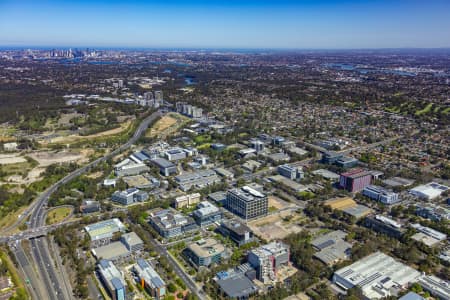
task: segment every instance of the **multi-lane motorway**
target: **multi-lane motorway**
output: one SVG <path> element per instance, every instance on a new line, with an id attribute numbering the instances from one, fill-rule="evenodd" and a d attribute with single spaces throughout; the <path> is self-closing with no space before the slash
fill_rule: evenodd
<path id="1" fill-rule="evenodd" d="M 86 172 L 100 163 L 109 159 L 127 149 L 138 140 L 152 122 L 163 114 L 158 110 L 143 120 L 130 139 L 124 144 L 115 150 L 100 158 L 74 171 L 50 187 L 38 197 L 28 210 L 23 213 L 15 225 L 16 227 L 23 220 L 30 215 L 30 226 L 31 231 L 39 229 L 45 225 L 46 207 L 49 198 L 58 188 Z M 55 265 L 49 251 L 46 239 L 42 236 L 31 240 L 31 255 L 37 267 L 40 278 L 45 286 L 47 295 L 47 299 L 58 300 L 73 299 L 70 283 L 63 282 L 64 277 L 59 275 L 62 270 L 56 270 Z M 19 246 L 15 252 L 17 260 L 22 270 L 28 269 L 29 265 L 28 259 L 26 255 L 22 255 L 23 249 Z M 30 282 L 32 291 L 37 291 L 41 288 L 35 286 L 36 283 Z M 33 292 L 34 296 L 38 293 Z"/>

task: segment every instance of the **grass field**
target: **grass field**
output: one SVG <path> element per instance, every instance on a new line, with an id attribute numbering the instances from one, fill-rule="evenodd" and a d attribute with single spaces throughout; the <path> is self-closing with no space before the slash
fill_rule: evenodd
<path id="1" fill-rule="evenodd" d="M 0 219 L 0 229 L 6 228 L 10 226 L 15 223 L 18 219 L 19 215 L 20 215 L 25 211 L 27 207 L 22 207 L 22 208 L 1 218 Z"/>
<path id="2" fill-rule="evenodd" d="M 71 213 L 74 209 L 70 207 L 58 207 L 53 209 L 48 212 L 46 220 L 46 224 L 50 225 L 64 221 Z"/>
<path id="3" fill-rule="evenodd" d="M 14 265 L 10 258 L 6 253 L 5 249 L 0 248 L 0 258 L 2 262 L 2 263 L 6 264 L 7 269 L 12 281 L 16 287 L 15 294 L 18 299 L 28 299 L 29 297 L 26 289 L 23 282 L 20 277 L 17 270 Z"/>

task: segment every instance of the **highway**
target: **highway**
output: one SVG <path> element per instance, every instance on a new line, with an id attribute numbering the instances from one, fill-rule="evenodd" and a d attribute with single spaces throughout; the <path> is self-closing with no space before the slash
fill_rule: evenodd
<path id="1" fill-rule="evenodd" d="M 162 115 L 161 111 L 156 111 L 142 121 L 130 139 L 118 148 L 104 156 L 74 171 L 63 178 L 50 187 L 40 195 L 37 198 L 29 208 L 24 212 L 16 223 L 8 229 L 13 228 L 19 224 L 23 220 L 30 215 L 30 222 L 29 226 L 32 231 L 37 230 L 45 225 L 46 207 L 49 198 L 58 188 L 90 170 L 98 164 L 111 158 L 127 149 L 136 142 L 152 122 Z M 70 283 L 64 282 L 63 276 L 58 276 L 58 271 L 56 269 L 48 248 L 47 242 L 45 237 L 38 237 L 31 240 L 32 254 L 35 264 L 48 292 L 48 299 L 60 300 L 73 299 Z M 18 263 L 23 270 L 27 262 L 23 259 L 18 259 Z M 35 287 L 36 283 L 31 282 L 33 290 Z"/>

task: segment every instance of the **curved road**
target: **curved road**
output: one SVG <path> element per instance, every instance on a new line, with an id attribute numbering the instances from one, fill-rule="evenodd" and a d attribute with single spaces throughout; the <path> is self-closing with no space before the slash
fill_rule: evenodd
<path id="1" fill-rule="evenodd" d="M 138 140 L 152 122 L 162 115 L 161 111 L 156 111 L 142 121 L 132 137 L 124 144 L 115 150 L 104 156 L 74 171 L 63 178 L 50 187 L 38 197 L 29 209 L 22 214 L 17 224 L 31 214 L 29 228 L 34 229 L 45 226 L 46 205 L 49 198 L 58 188 L 86 172 L 100 163 L 109 159 L 127 149 Z M 63 299 L 72 299 L 72 292 L 69 284 L 64 282 L 61 285 L 62 276 L 57 276 L 58 272 L 56 269 L 48 248 L 47 242 L 43 236 L 42 238 L 37 238 L 32 240 L 32 255 L 44 280 L 44 283 L 51 298 L 56 300 Z M 19 259 L 19 264 L 21 263 Z"/>

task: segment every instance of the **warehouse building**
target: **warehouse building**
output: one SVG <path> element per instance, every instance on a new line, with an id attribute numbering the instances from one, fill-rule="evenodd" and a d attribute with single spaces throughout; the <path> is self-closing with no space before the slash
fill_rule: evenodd
<path id="1" fill-rule="evenodd" d="M 434 297 L 444 300 L 450 300 L 450 283 L 446 281 L 435 276 L 429 275 L 424 275 L 419 278 L 418 282 L 422 287 L 425 291 L 427 291 Z"/>
<path id="2" fill-rule="evenodd" d="M 397 261 L 381 252 L 376 252 L 354 263 L 335 272 L 332 279 L 333 283 L 345 290 L 358 286 L 362 291 L 365 297 L 369 299 L 378 299 L 389 296 L 397 296 L 398 292 L 406 289 L 409 285 L 418 280 L 420 273 L 412 268 Z"/>

